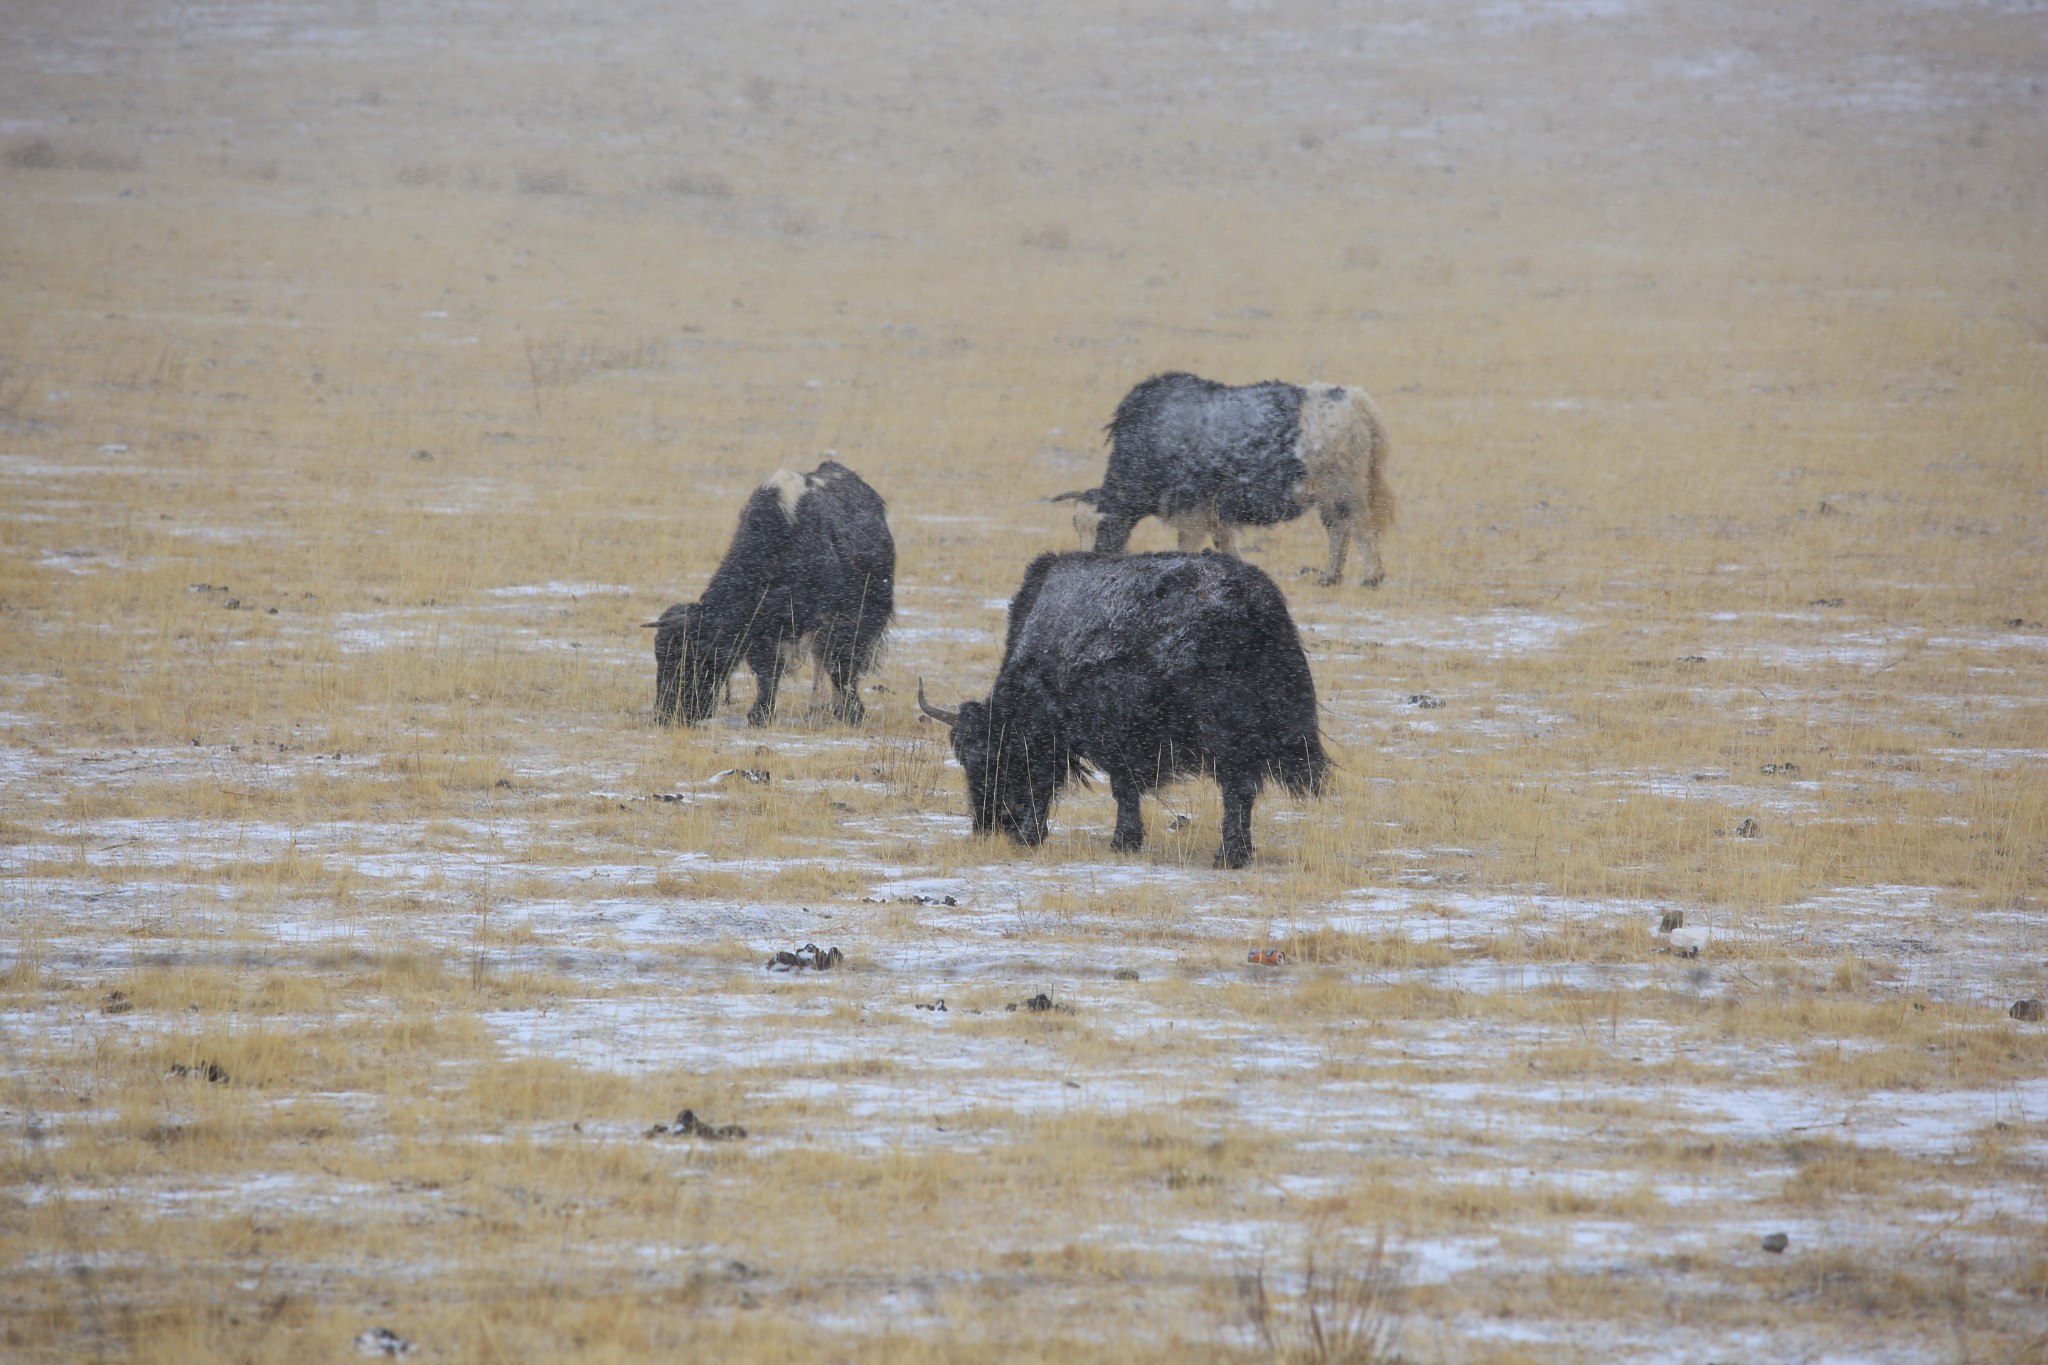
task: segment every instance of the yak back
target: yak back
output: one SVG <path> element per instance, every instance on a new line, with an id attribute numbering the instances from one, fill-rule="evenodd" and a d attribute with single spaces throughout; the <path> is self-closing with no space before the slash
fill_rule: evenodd
<path id="1" fill-rule="evenodd" d="M 727 553 L 700 598 L 703 612 L 723 636 L 748 635 L 759 629 L 801 636 L 830 618 L 858 616 L 886 622 L 893 611 L 894 548 L 883 499 L 851 469 L 827 459 L 808 475 L 779 471 L 750 495 Z"/>
<path id="2" fill-rule="evenodd" d="M 1112 449 L 1098 505 L 1140 515 L 1170 517 L 1212 505 L 1221 521 L 1229 525 L 1269 525 L 1299 517 L 1304 509 L 1294 494 L 1308 474 L 1297 450 L 1303 390 L 1278 380 L 1237 387 L 1174 371 L 1143 380 L 1122 399 L 1108 427 Z"/>
<path id="3" fill-rule="evenodd" d="M 1056 730 L 1060 747 L 1146 789 L 1174 777 L 1200 772 L 1278 780 L 1297 795 L 1321 791 L 1329 766 L 1318 735 L 1315 687 L 1299 637 L 1280 591 L 1260 569 L 1226 554 L 1169 552 L 1130 556 L 1073 553 L 1042 555 L 1030 565 L 1010 608 L 1005 655 L 989 706 L 1028 733 Z"/>

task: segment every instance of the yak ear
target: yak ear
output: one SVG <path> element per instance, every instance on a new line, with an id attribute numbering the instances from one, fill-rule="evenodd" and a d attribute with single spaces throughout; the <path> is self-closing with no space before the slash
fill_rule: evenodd
<path id="1" fill-rule="evenodd" d="M 681 625 L 687 625 L 698 613 L 701 607 L 701 603 L 677 603 L 666 609 L 660 618 L 655 621 L 642 623 L 642 628 L 656 628 L 671 622 Z"/>

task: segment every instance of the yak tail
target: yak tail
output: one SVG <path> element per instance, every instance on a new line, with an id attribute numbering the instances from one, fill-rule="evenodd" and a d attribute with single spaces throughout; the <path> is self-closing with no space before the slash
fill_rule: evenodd
<path id="1" fill-rule="evenodd" d="M 1322 796 L 1327 789 L 1331 765 L 1318 734 L 1311 732 L 1300 737 L 1269 765 L 1268 776 L 1297 797 Z"/>
<path id="2" fill-rule="evenodd" d="M 1383 433 L 1376 445 L 1367 473 L 1367 507 L 1369 524 L 1375 536 L 1382 534 L 1392 526 L 1396 517 L 1396 500 L 1386 475 L 1385 464 L 1389 450 Z"/>
<path id="3" fill-rule="evenodd" d="M 1363 392 L 1354 391 L 1367 419 L 1370 447 L 1367 453 L 1365 486 L 1368 525 L 1375 537 L 1392 527 L 1396 518 L 1396 499 L 1387 478 L 1387 466 L 1391 457 L 1391 444 L 1377 407 Z"/>

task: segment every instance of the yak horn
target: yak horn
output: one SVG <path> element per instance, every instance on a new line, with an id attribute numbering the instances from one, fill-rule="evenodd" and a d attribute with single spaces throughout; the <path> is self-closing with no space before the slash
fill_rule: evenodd
<path id="1" fill-rule="evenodd" d="M 932 705 L 926 698 L 921 677 L 918 684 L 918 705 L 924 714 L 951 727 L 956 726 L 958 719 L 958 709 L 950 712 Z"/>

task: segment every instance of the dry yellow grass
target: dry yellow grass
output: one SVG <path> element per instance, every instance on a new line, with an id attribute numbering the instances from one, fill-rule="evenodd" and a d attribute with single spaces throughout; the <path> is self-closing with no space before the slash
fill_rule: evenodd
<path id="1" fill-rule="evenodd" d="M 92 2 L 17 6 L 0 49 L 0 960 L 0 1356 L 326 1360 L 384 1324 L 436 1359 L 1321 1359 L 1493 1361 L 1749 1355 L 2031 1360 L 2048 1348 L 2048 1033 L 2005 1009 L 2048 992 L 2048 202 L 2039 23 L 1991 5 L 1822 12 L 1550 4 L 794 10 L 403 10 L 371 1 L 142 9 Z M 1245 536 L 1301 623 L 1341 774 L 1324 802 L 1262 801 L 1251 870 L 1212 874 L 1219 802 L 1200 782 L 1162 792 L 1142 856 L 1111 858 L 1107 793 L 1072 792 L 1039 851 L 969 837 L 959 773 L 907 697 L 981 694 L 1022 564 L 1073 535 L 1049 494 L 1096 478 L 1102 423 L 1130 383 L 1166 369 L 1366 385 L 1388 418 L 1401 513 L 1381 590 L 1316 588 L 1313 520 Z M 799 684 L 770 729 L 654 727 L 648 618 L 702 586 L 752 485 L 829 449 L 889 498 L 901 565 L 896 632 L 858 731 L 809 713 Z M 813 941 L 847 953 L 830 975 L 769 975 L 767 955 Z M 686 1106 L 745 1141 L 646 1135 Z"/>

